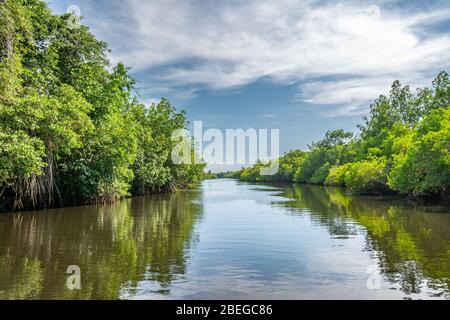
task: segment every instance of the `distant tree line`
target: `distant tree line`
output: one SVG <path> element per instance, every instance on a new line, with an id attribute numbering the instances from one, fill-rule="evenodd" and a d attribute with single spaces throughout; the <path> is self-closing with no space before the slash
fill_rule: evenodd
<path id="1" fill-rule="evenodd" d="M 248 181 L 292 181 L 301 183 L 335 185 L 345 186 L 351 193 L 373 194 L 398 193 L 415 196 L 440 196 L 448 199 L 450 180 L 450 76 L 444 70 L 436 77 L 431 88 L 419 89 L 413 94 L 408 86 L 403 87 L 398 80 L 394 82 L 389 96 L 380 96 L 370 107 L 370 116 L 364 118 L 364 123 L 360 125 L 358 135 L 342 130 L 328 131 L 322 141 L 313 143 L 307 151 L 290 151 L 279 159 L 280 169 L 275 176 L 261 176 L 260 169 L 267 164 L 260 163 L 236 173 L 228 173 L 227 177 L 234 177 Z"/>
<path id="2" fill-rule="evenodd" d="M 108 46 L 94 37 L 84 25 L 74 28 L 68 21 L 73 18 L 70 14 L 59 16 L 53 14 L 43 0 L 0 0 L 0 211 L 85 203 L 110 202 L 125 196 L 169 191 L 188 186 L 202 177 L 204 165 L 174 165 L 170 157 L 174 142 L 171 138 L 173 130 L 187 128 L 186 114 L 179 112 L 165 99 L 149 108 L 138 102 L 134 88 L 135 82 L 123 64 L 112 65 L 107 57 Z"/>

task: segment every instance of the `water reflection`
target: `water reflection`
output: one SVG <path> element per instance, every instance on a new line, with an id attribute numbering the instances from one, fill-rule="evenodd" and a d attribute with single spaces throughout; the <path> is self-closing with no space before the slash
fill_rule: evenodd
<path id="1" fill-rule="evenodd" d="M 402 291 L 406 294 L 420 294 L 424 286 L 435 290 L 432 295 L 436 297 L 443 296 L 449 297 L 448 293 L 450 289 L 450 215 L 447 208 L 431 208 L 417 207 L 406 204 L 404 200 L 383 199 L 383 198 L 349 196 L 343 189 L 293 185 L 295 186 L 283 189 L 282 195 L 293 200 L 289 202 L 281 202 L 277 204 L 296 210 L 301 209 L 308 209 L 314 221 L 326 227 L 332 236 L 347 237 L 358 234 L 354 224 L 348 224 L 349 219 L 367 230 L 367 244 L 366 249 L 376 256 L 379 262 L 379 269 L 388 281 L 400 284 Z"/>
<path id="2" fill-rule="evenodd" d="M 184 274 L 186 261 L 185 251 L 191 244 L 193 226 L 201 216 L 201 189 L 189 192 L 127 200 L 112 206 L 99 207 L 91 206 L 43 211 L 45 212 L 11 214 L 0 217 L 0 299 L 7 299 L 116 299 L 123 295 L 133 295 L 138 282 L 146 278 L 159 283 L 159 294 L 170 294 L 170 283 Z M 81 290 L 69 290 L 66 285 L 68 265 L 78 265 L 81 270 Z"/>
<path id="3" fill-rule="evenodd" d="M 276 186 L 248 184 L 229 180 L 205 181 L 197 190 L 175 194 L 131 199 L 109 206 L 91 206 L 50 210 L 32 213 L 5 214 L 0 216 L 0 299 L 153 299 L 157 298 L 184 299 L 355 299 L 449 298 L 450 276 L 450 216 L 448 208 L 427 208 L 410 206 L 399 200 L 368 197 L 350 197 L 343 190 L 294 185 Z M 81 290 L 69 290 L 66 285 L 68 265 L 78 265 L 81 270 Z M 373 264 L 383 278 L 380 290 L 371 290 L 367 287 L 368 269 Z"/>

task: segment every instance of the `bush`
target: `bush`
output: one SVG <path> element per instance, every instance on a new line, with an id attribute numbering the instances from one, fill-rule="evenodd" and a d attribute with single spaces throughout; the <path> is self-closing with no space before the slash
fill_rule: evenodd
<path id="1" fill-rule="evenodd" d="M 335 166 L 331 168 L 327 177 L 325 181 L 325 184 L 335 186 L 345 186 L 345 175 L 351 164 L 347 164 L 339 166 Z"/>
<path id="2" fill-rule="evenodd" d="M 419 195 L 444 193 L 448 192 L 450 180 L 450 157 L 449 153 L 450 145 L 450 109 L 445 109 L 441 108 L 434 111 L 427 117 L 423 121 L 416 131 L 413 137 L 412 144 L 406 152 L 398 154 L 394 158 L 394 164 L 389 177 L 389 184 L 392 188 L 396 189 L 405 194 Z"/>
<path id="3" fill-rule="evenodd" d="M 331 166 L 328 162 L 323 165 L 317 170 L 314 173 L 310 180 L 311 183 L 314 184 L 324 184 L 325 181 L 330 171 Z"/>
<path id="4" fill-rule="evenodd" d="M 318 148 L 308 153 L 300 167 L 297 170 L 294 177 L 295 182 L 306 183 L 312 182 L 312 178 L 315 172 L 320 169 L 323 165 L 325 161 L 325 157 L 326 155 L 325 150 Z"/>
<path id="5" fill-rule="evenodd" d="M 344 182 L 349 191 L 353 193 L 368 194 L 382 194 L 389 190 L 387 185 L 386 160 L 383 158 L 373 158 L 375 159 L 361 161 L 351 164 L 349 164 L 345 174 Z"/>

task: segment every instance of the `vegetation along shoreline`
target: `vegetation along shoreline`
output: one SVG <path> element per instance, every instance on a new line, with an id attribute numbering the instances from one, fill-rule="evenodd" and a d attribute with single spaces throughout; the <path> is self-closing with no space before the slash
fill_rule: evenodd
<path id="1" fill-rule="evenodd" d="M 327 132 L 324 138 L 320 141 L 312 143 L 307 151 L 298 150 L 290 151 L 277 160 L 280 168 L 277 174 L 272 176 L 261 176 L 261 168 L 268 165 L 260 162 L 253 166 L 239 171 L 219 174 L 219 177 L 230 177 L 245 181 L 262 182 L 275 182 L 279 181 L 345 187 L 349 193 L 382 195 L 397 194 L 418 199 L 439 199 L 445 202 L 449 202 L 450 192 L 450 80 L 447 72 L 443 71 L 437 75 L 430 88 L 419 88 L 414 94 L 408 86 L 402 86 L 399 81 L 395 81 L 388 96 L 381 95 L 370 107 L 370 117 L 363 117 L 363 124 L 358 126 L 359 131 L 357 135 L 341 129 Z"/>
<path id="2" fill-rule="evenodd" d="M 188 127 L 185 111 L 177 111 L 166 98 L 148 107 L 139 102 L 135 81 L 123 63 L 112 65 L 107 56 L 108 50 L 107 44 L 95 38 L 88 28 L 82 25 L 73 30 L 67 22 L 71 14 L 54 15 L 43 0 L 7 1 L 0 6 L 0 106 L 0 212 L 112 202 L 125 197 L 172 191 L 187 188 L 205 178 L 214 178 L 216 174 L 203 172 L 207 164 L 175 165 L 171 160 L 171 153 L 176 143 L 171 138 L 174 131 Z M 260 171 L 266 164 L 260 163 L 237 172 L 218 175 L 237 178 L 244 181 L 272 182 L 279 181 L 340 186 L 355 194 L 398 194 L 415 197 L 437 197 L 448 202 L 450 174 L 450 80 L 447 72 L 441 71 L 430 88 L 419 89 L 415 92 L 395 81 L 388 96 L 381 96 L 370 106 L 370 116 L 364 119 L 357 135 L 343 130 L 328 131 L 322 141 L 314 142 L 307 151 L 295 150 L 287 153 L 279 159 L 279 172 L 272 176 L 261 176 Z"/>

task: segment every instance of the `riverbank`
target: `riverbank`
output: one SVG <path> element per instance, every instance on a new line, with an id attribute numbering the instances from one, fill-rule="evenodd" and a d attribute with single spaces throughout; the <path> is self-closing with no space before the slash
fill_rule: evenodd
<path id="1" fill-rule="evenodd" d="M 246 181 L 260 182 L 286 181 L 322 185 L 331 185 L 344 186 L 351 194 L 383 194 L 396 193 L 413 197 L 439 197 L 447 202 L 450 198 L 450 79 L 447 73 L 441 72 L 433 83 L 433 88 L 422 89 L 415 95 L 409 92 L 409 87 L 402 87 L 398 81 L 394 82 L 389 97 L 382 96 L 370 106 L 370 117 L 362 119 L 366 122 L 360 126 L 357 136 L 341 129 L 327 132 L 322 140 L 312 143 L 307 151 L 299 150 L 290 151 L 268 164 L 260 162 L 249 168 L 244 168 L 238 172 L 223 175 Z M 278 169 L 275 175 L 266 176 L 262 173 L 268 166 Z M 410 119 L 410 112 L 418 116 Z M 422 92 L 427 92 L 427 97 L 422 96 Z M 413 110 L 407 109 L 406 106 L 412 106 Z M 437 99 L 445 100 L 438 103 Z"/>
<path id="2" fill-rule="evenodd" d="M 191 190 L 195 190 L 201 184 L 201 180 L 199 182 L 191 184 L 185 188 L 176 188 L 168 190 L 162 190 L 156 191 L 151 193 L 130 195 L 108 201 L 103 202 L 99 201 L 80 203 L 73 202 L 69 203 L 58 203 L 56 202 L 52 205 L 19 210 L 7 210 L 6 206 L 3 207 L 0 202 L 0 215 L 6 213 L 23 212 L 21 213 L 32 212 L 38 212 L 51 209 L 56 209 L 73 208 L 83 206 L 83 207 L 94 206 L 98 207 L 114 205 L 120 202 L 136 198 L 144 197 L 159 196 L 166 196 L 180 192 L 185 192 Z M 13 201 L 12 199 L 8 202 L 3 203 L 10 203 Z M 208 179 L 204 179 L 203 181 Z"/>
<path id="3" fill-rule="evenodd" d="M 321 184 L 303 183 L 284 181 L 272 181 L 268 182 L 256 181 L 241 180 L 238 178 L 228 178 L 222 177 L 218 179 L 229 179 L 242 182 L 245 182 L 257 185 L 266 185 L 277 187 L 286 187 L 295 185 L 307 187 L 315 187 L 333 190 L 333 189 L 340 190 L 345 193 L 350 197 L 358 197 L 370 199 L 383 199 L 387 201 L 397 201 L 400 203 L 409 205 L 430 206 L 447 208 L 450 207 L 450 198 L 439 195 L 424 195 L 420 196 L 408 195 L 402 194 L 398 192 L 392 191 L 385 193 L 363 193 L 355 194 L 350 192 L 342 185 L 327 185 Z"/>

